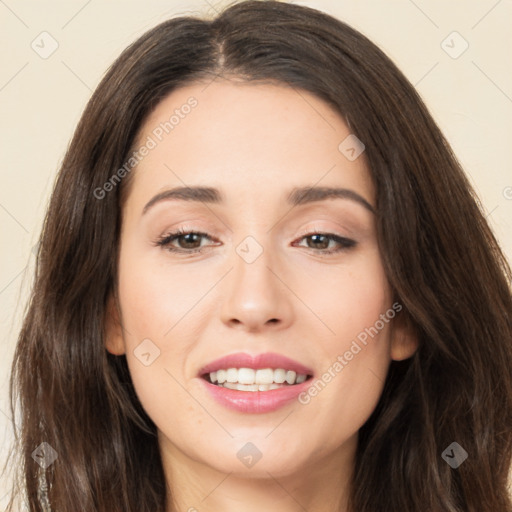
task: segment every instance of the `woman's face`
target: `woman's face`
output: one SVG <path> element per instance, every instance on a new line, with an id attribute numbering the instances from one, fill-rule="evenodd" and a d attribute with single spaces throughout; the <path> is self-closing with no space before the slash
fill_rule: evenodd
<path id="1" fill-rule="evenodd" d="M 138 162 L 124 207 L 119 260 L 118 293 L 122 329 L 110 327 L 106 348 L 117 354 L 125 353 L 138 398 L 158 429 L 164 462 L 192 462 L 194 467 L 253 476 L 282 476 L 348 460 L 354 455 L 358 430 L 372 413 L 380 397 L 390 360 L 409 357 L 416 346 L 393 318 L 402 305 L 393 303 L 376 237 L 375 194 L 362 147 L 341 118 L 328 105 L 310 93 L 279 85 L 259 85 L 218 80 L 211 83 L 194 84 L 175 91 L 160 103 L 142 127 L 138 139 Z M 236 381 L 220 385 L 204 378 L 210 369 L 213 379 Z M 326 196 L 327 188 L 340 190 Z M 169 236 L 179 229 L 186 234 Z"/>

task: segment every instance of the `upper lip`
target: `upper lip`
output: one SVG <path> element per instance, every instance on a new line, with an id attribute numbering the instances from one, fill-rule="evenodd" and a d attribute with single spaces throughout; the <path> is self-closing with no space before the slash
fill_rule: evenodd
<path id="1" fill-rule="evenodd" d="M 235 368 L 247 368 L 258 369 L 271 368 L 275 369 L 280 368 L 294 371 L 298 374 L 313 375 L 313 371 L 304 365 L 292 359 L 277 353 L 268 352 L 255 355 L 254 356 L 247 353 L 234 353 L 215 360 L 202 367 L 199 372 L 200 376 L 222 369 Z"/>

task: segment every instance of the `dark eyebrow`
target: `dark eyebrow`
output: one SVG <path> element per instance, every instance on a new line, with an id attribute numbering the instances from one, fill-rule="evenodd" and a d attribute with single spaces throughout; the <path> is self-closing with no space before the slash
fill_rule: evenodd
<path id="1" fill-rule="evenodd" d="M 144 207 L 142 214 L 144 214 L 155 204 L 161 201 L 168 200 L 175 200 L 194 201 L 208 203 L 219 203 L 223 202 L 223 196 L 217 189 L 209 187 L 193 186 L 195 187 L 179 187 L 167 190 L 164 191 L 154 196 Z"/>
<path id="2" fill-rule="evenodd" d="M 313 202 L 329 199 L 341 198 L 342 199 L 348 199 L 358 203 L 371 212 L 375 213 L 374 207 L 365 199 L 360 195 L 351 189 L 330 187 L 302 187 L 292 189 L 288 197 L 288 202 L 294 206 L 297 206 Z"/>
<path id="3" fill-rule="evenodd" d="M 287 202 L 293 206 L 299 206 L 313 202 L 336 198 L 347 199 L 357 202 L 371 212 L 375 213 L 373 206 L 359 194 L 352 190 L 343 188 L 325 187 L 301 187 L 292 189 L 287 198 Z M 218 189 L 210 187 L 195 186 L 193 187 L 178 187 L 164 191 L 154 196 L 144 207 L 142 214 L 144 214 L 154 205 L 159 202 L 167 200 L 177 200 L 192 201 L 216 204 L 224 202 L 223 196 Z"/>

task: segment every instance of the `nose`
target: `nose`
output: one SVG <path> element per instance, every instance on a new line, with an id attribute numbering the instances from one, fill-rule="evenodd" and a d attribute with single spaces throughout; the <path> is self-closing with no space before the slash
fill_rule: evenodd
<path id="1" fill-rule="evenodd" d="M 292 293 L 286 282 L 287 276 L 283 275 L 275 258 L 271 258 L 270 251 L 265 248 L 255 261 L 249 262 L 238 254 L 234 254 L 233 269 L 228 276 L 227 291 L 221 309 L 222 322 L 229 327 L 252 332 L 271 329 L 278 330 L 288 327 L 293 321 L 294 313 L 292 299 Z"/>

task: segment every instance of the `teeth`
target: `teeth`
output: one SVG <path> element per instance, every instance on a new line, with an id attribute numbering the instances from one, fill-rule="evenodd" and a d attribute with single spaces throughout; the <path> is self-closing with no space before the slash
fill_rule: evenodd
<path id="1" fill-rule="evenodd" d="M 249 391 L 253 392 L 258 391 L 266 391 L 276 389 L 283 386 L 276 384 L 253 384 L 247 385 L 236 383 L 232 383 L 226 382 L 220 386 L 230 389 L 242 391 Z"/>
<path id="2" fill-rule="evenodd" d="M 288 385 L 299 384 L 305 381 L 308 375 L 303 374 L 298 374 L 294 371 L 279 368 L 275 369 L 268 368 L 255 370 L 250 368 L 231 368 L 227 369 L 220 369 L 209 374 L 211 382 L 221 385 L 230 389 L 238 389 L 237 385 L 244 386 L 241 390 L 254 391 L 264 391 L 270 389 L 275 389 L 280 384 L 288 383 Z"/>
<path id="3" fill-rule="evenodd" d="M 296 383 L 299 384 L 305 381 L 307 377 L 307 376 L 303 374 L 299 374 L 296 379 Z"/>
<path id="4" fill-rule="evenodd" d="M 255 382 L 255 370 L 253 369 L 246 368 L 242 368 L 238 370 L 238 382 L 241 384 L 254 384 Z"/>
<path id="5" fill-rule="evenodd" d="M 276 383 L 283 384 L 286 379 L 286 370 L 282 369 L 278 369 L 274 370 L 274 380 Z"/>
<path id="6" fill-rule="evenodd" d="M 266 384 L 272 384 L 274 381 L 274 372 L 275 371 L 270 368 L 265 368 L 267 369 L 259 369 L 256 371 L 255 378 L 259 384 L 265 385 Z"/>
<path id="7" fill-rule="evenodd" d="M 238 372 L 236 368 L 231 368 L 227 370 L 226 377 L 226 381 L 229 383 L 236 383 L 238 379 Z"/>
<path id="8" fill-rule="evenodd" d="M 286 374 L 285 379 L 288 384 L 294 384 L 296 380 L 296 372 L 292 371 L 287 371 Z"/>

